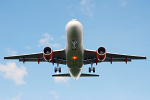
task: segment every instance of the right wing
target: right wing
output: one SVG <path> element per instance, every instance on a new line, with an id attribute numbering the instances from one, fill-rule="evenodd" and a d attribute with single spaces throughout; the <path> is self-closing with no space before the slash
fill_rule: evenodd
<path id="1" fill-rule="evenodd" d="M 111 53 L 107 52 L 106 55 L 106 57 L 104 61 L 97 61 L 100 62 L 112 62 L 110 61 L 115 62 L 125 62 L 127 61 L 125 60 L 130 61 L 133 59 L 146 59 L 146 57 L 145 56 L 141 56 L 127 55 L 123 54 Z M 85 48 L 84 53 L 84 64 L 91 64 L 91 60 L 93 60 L 93 63 L 96 63 L 96 59 L 97 55 L 96 51 L 92 50 L 86 50 Z"/>
<path id="2" fill-rule="evenodd" d="M 35 53 L 33 54 L 27 54 L 23 55 L 9 56 L 3 58 L 6 59 L 19 59 L 19 61 L 23 61 L 24 60 L 26 62 L 38 62 L 39 59 L 39 62 L 47 62 L 43 57 L 43 53 Z M 64 50 L 59 50 L 53 51 L 53 59 L 49 62 L 57 63 L 58 60 L 61 60 L 60 64 L 66 64 L 66 59 L 65 50 L 63 49 Z"/>

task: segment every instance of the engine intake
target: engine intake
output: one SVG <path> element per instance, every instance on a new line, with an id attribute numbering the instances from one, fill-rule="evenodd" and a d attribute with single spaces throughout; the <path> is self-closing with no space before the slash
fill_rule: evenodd
<path id="1" fill-rule="evenodd" d="M 97 50 L 97 59 L 100 61 L 104 61 L 106 57 L 106 49 L 103 47 L 99 47 Z"/>
<path id="2" fill-rule="evenodd" d="M 53 57 L 53 52 L 51 48 L 49 47 L 45 47 L 43 50 L 43 56 L 46 61 L 51 61 Z"/>

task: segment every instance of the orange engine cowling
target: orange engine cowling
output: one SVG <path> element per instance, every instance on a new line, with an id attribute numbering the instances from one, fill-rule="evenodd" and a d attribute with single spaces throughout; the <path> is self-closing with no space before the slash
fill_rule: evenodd
<path id="1" fill-rule="evenodd" d="M 53 57 L 53 52 L 51 48 L 49 47 L 45 47 L 43 50 L 43 56 L 46 61 L 51 61 Z"/>
<path id="2" fill-rule="evenodd" d="M 99 47 L 97 50 L 97 59 L 100 61 L 104 61 L 106 57 L 106 49 L 103 47 Z"/>

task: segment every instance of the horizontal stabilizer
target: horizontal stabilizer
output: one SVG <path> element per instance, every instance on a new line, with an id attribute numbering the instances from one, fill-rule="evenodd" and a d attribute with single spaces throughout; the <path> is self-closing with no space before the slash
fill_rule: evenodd
<path id="1" fill-rule="evenodd" d="M 99 75 L 95 74 L 87 74 L 83 73 L 79 76 L 82 77 L 99 77 Z M 71 77 L 69 73 L 65 73 L 67 74 L 57 74 L 51 76 L 53 77 Z"/>
<path id="2" fill-rule="evenodd" d="M 83 73 L 79 76 L 82 77 L 99 77 L 99 75 L 95 74 L 87 74 Z"/>
<path id="3" fill-rule="evenodd" d="M 65 73 L 67 74 L 55 74 L 51 76 L 53 77 L 71 77 L 69 73 Z"/>

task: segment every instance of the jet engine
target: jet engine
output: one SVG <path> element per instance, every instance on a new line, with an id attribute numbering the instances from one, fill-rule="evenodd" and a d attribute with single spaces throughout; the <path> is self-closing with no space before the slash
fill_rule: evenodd
<path id="1" fill-rule="evenodd" d="M 106 57 L 106 49 L 103 47 L 99 47 L 97 50 L 97 59 L 100 61 L 104 61 Z"/>
<path id="2" fill-rule="evenodd" d="M 45 47 L 43 50 L 43 56 L 46 61 L 51 61 L 53 57 L 53 52 L 51 48 L 49 47 Z"/>

